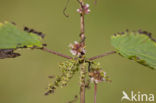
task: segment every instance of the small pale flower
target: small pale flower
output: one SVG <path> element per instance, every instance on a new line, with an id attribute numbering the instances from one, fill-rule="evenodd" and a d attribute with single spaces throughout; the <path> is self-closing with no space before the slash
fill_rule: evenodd
<path id="1" fill-rule="evenodd" d="M 74 44 L 80 44 L 76 41 L 74 41 Z"/>
<path id="2" fill-rule="evenodd" d="M 85 54 L 85 50 L 84 46 L 80 43 L 76 41 L 74 41 L 74 44 L 70 44 L 69 47 L 72 49 L 70 51 L 72 55 L 76 56 L 80 56 L 84 54 Z"/>
<path id="3" fill-rule="evenodd" d="M 88 4 L 87 3 L 85 7 L 88 8 L 89 8 L 90 5 Z"/>
<path id="4" fill-rule="evenodd" d="M 81 9 L 77 9 L 78 14 L 79 13 L 82 13 Z"/>
<path id="5" fill-rule="evenodd" d="M 75 56 L 77 54 L 76 51 L 72 50 L 70 50 L 71 54 Z"/>

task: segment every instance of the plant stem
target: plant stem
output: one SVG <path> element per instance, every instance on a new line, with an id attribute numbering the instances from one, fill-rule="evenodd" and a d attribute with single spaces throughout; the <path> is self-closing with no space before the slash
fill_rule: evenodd
<path id="1" fill-rule="evenodd" d="M 96 99 L 97 89 L 97 85 L 98 84 L 94 83 L 94 103 L 96 103 Z"/>
<path id="2" fill-rule="evenodd" d="M 66 14 L 66 10 L 70 0 L 67 0 L 65 7 L 63 10 L 63 15 L 64 13 L 65 17 L 70 17 L 68 16 L 70 15 Z"/>
<path id="3" fill-rule="evenodd" d="M 85 31 L 85 28 L 84 15 L 86 15 L 82 12 L 80 15 L 80 26 L 81 34 L 80 32 L 81 43 L 84 47 L 85 45 L 85 33 L 84 35 Z M 80 5 L 83 12 L 84 10 L 84 4 L 82 0 L 80 1 Z"/>
<path id="4" fill-rule="evenodd" d="M 85 63 L 82 63 L 80 66 L 81 73 L 80 76 L 81 74 L 80 80 L 81 78 L 80 83 L 80 103 L 85 103 L 85 80 L 86 70 Z M 79 0 L 80 7 L 82 11 L 82 13 L 80 15 L 80 29 L 81 33 L 80 34 L 81 42 L 80 42 L 83 47 L 85 47 L 85 33 L 84 35 L 85 31 L 85 27 L 84 16 L 85 15 L 83 11 L 84 11 L 84 1 L 83 0 Z M 84 56 L 82 54 L 81 59 L 84 60 Z"/>
<path id="5" fill-rule="evenodd" d="M 68 59 L 74 59 L 71 57 L 58 52 L 51 50 L 47 48 L 43 47 L 41 50 L 45 51 L 58 56 Z"/>
<path id="6" fill-rule="evenodd" d="M 116 53 L 116 51 L 109 51 L 111 52 L 107 52 L 103 54 L 89 58 L 88 60 L 93 60 L 101 58 L 108 55 Z"/>
<path id="7" fill-rule="evenodd" d="M 83 65 L 82 63 L 80 67 L 81 69 L 81 73 L 80 76 L 81 74 L 80 81 L 80 103 L 85 103 L 85 84 L 86 70 L 85 63 L 83 63 Z"/>

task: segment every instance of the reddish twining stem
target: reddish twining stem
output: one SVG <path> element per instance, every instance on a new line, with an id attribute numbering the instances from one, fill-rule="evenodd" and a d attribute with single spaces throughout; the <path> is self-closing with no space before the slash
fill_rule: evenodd
<path id="1" fill-rule="evenodd" d="M 58 52 L 51 50 L 47 48 L 43 47 L 41 50 L 45 51 L 58 56 L 68 59 L 74 59 L 71 57 Z"/>
<path id="2" fill-rule="evenodd" d="M 66 10 L 68 6 L 70 0 L 67 0 L 65 7 L 63 10 L 63 15 L 64 13 L 65 17 L 70 17 L 68 16 L 70 15 L 66 14 Z"/>
<path id="3" fill-rule="evenodd" d="M 103 54 L 89 58 L 88 60 L 93 60 L 101 58 L 108 55 L 116 53 L 116 51 L 109 51 L 111 52 L 107 52 Z"/>

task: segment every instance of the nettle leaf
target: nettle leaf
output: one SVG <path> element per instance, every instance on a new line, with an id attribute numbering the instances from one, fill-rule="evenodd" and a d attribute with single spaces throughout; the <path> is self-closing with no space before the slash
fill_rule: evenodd
<path id="1" fill-rule="evenodd" d="M 145 31 L 140 30 L 135 32 L 131 32 L 127 30 L 126 32 L 125 32 L 114 34 L 114 36 L 112 36 L 111 40 L 112 44 L 116 49 L 118 53 L 122 55 L 122 56 L 127 58 L 133 60 L 137 61 L 139 63 L 149 67 L 153 69 L 156 69 L 156 40 L 152 38 L 151 33 L 149 33 Z"/>
<path id="2" fill-rule="evenodd" d="M 38 32 L 32 29 L 30 29 L 26 27 L 25 27 L 23 31 L 17 28 L 15 24 L 8 22 L 4 22 L 6 23 L 0 23 L 0 59 L 9 58 L 13 58 L 21 55 L 18 53 L 14 53 L 14 50 L 21 48 L 41 48 L 43 47 L 42 38 L 44 37 L 42 33 L 40 32 Z"/>

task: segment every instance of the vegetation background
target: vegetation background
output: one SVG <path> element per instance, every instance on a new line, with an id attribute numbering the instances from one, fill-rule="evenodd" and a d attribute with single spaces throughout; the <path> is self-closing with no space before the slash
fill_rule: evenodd
<path id="1" fill-rule="evenodd" d="M 39 50 L 18 50 L 23 55 L 15 59 L 10 59 L 0 60 L 0 103 L 66 103 L 73 98 L 74 94 L 79 93 L 79 81 L 78 72 L 69 84 L 69 86 L 65 88 L 61 89 L 57 89 L 55 94 L 48 96 L 44 96 L 44 92 L 47 85 L 50 80 L 48 78 L 49 75 L 56 75 L 61 73 L 59 69 L 57 64 L 64 61 L 65 59 L 47 53 Z M 16 22 L 21 29 L 25 26 L 44 32 L 46 36 L 45 40 L 49 48 L 70 55 L 69 51 L 68 44 L 76 40 L 79 40 L 79 14 L 75 11 L 79 6 L 75 0 L 71 0 L 66 12 L 70 14 L 70 18 L 66 18 L 62 13 L 67 0 L 0 0 L 0 21 L 6 21 L 4 20 L 12 21 Z M 88 57 L 94 56 L 98 54 L 115 49 L 111 45 L 110 38 L 113 33 L 124 31 L 125 29 L 136 30 L 140 29 L 147 30 L 153 33 L 156 39 L 156 1 L 154 0 L 98 0 L 96 5 L 93 4 L 93 0 L 86 0 L 91 6 L 91 12 L 86 18 L 87 54 Z M 114 55 L 108 56 L 102 59 L 96 60 L 101 62 L 105 71 L 108 73 L 113 82 L 111 83 L 103 83 L 98 85 L 97 103 L 121 103 L 122 91 L 124 90 L 130 94 L 131 89 L 136 92 L 139 91 L 142 93 L 154 93 L 156 96 L 156 84 L 155 80 L 156 76 L 156 71 L 147 68 L 137 63 L 121 57 L 116 54 Z M 86 103 L 93 103 L 93 88 L 86 93 Z M 123 103 L 128 103 L 128 101 L 123 101 Z"/>

